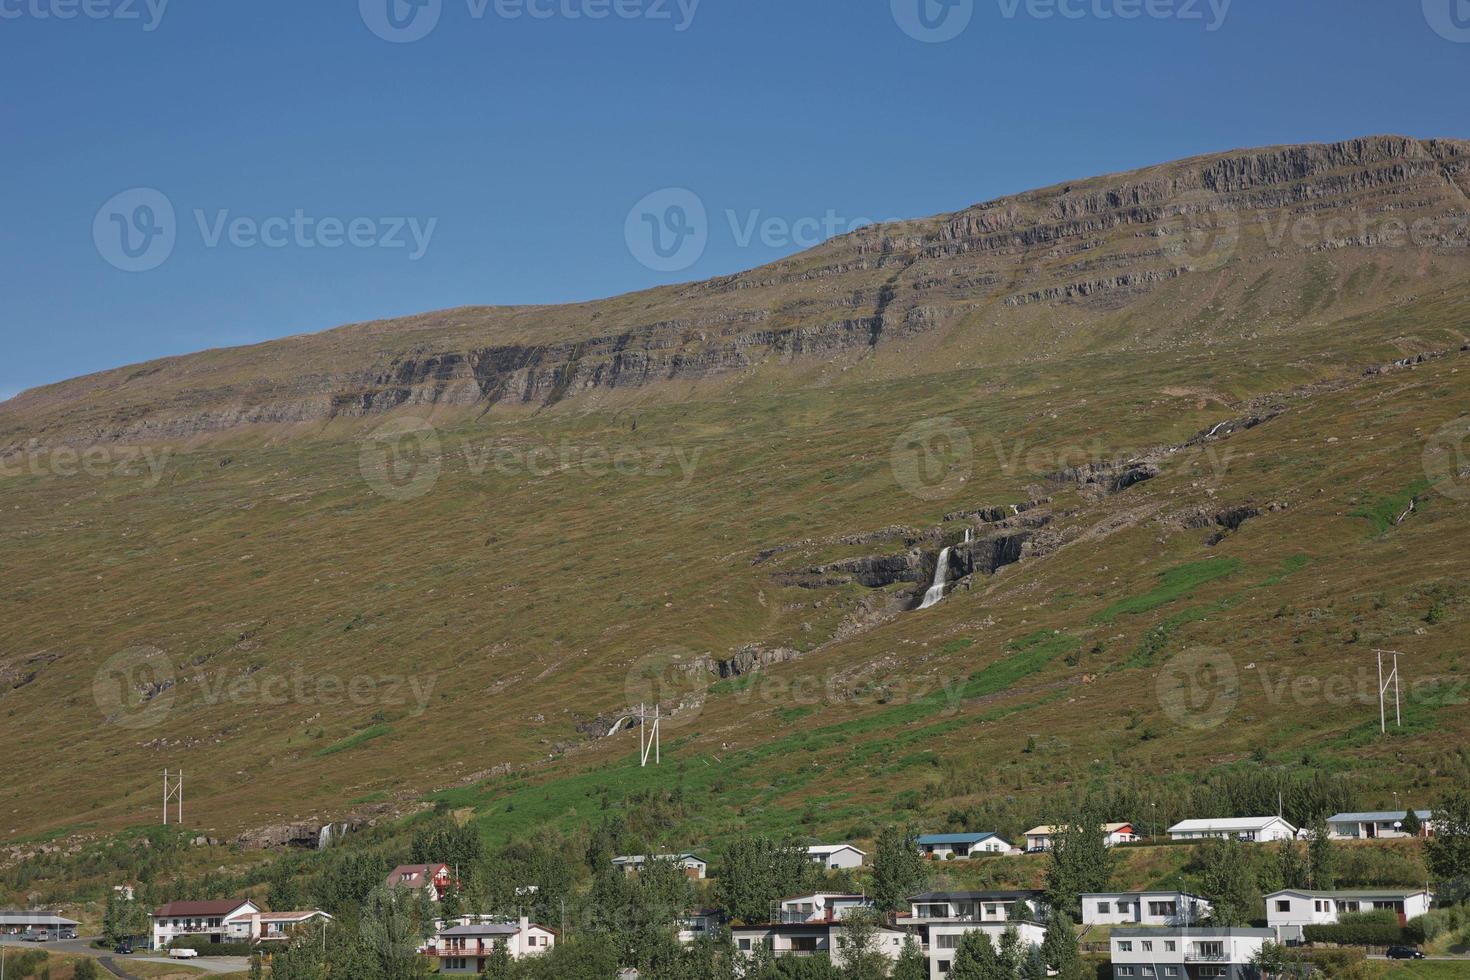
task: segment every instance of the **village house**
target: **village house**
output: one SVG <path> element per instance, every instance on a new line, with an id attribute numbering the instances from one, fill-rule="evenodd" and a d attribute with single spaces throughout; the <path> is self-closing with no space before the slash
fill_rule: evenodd
<path id="1" fill-rule="evenodd" d="M 911 920 L 916 923 L 924 923 L 933 921 L 1003 923 L 1013 919 L 1038 920 L 1042 919 L 1042 898 L 1044 893 L 1038 890 L 1012 890 L 1008 891 L 961 891 L 924 893 L 910 898 Z M 1012 911 L 1017 904 L 1023 905 L 1023 909 Z"/>
<path id="2" fill-rule="evenodd" d="M 685 945 L 690 945 L 702 939 L 715 938 L 726 917 L 719 909 L 699 909 L 685 914 L 677 920 L 677 937 L 679 942 Z"/>
<path id="3" fill-rule="evenodd" d="M 1275 935 L 1270 929 L 1222 928 L 1160 929 L 1155 928 L 1113 929 L 1110 939 L 1113 980 L 1210 980 L 1215 977 L 1230 980 L 1256 980 L 1257 971 L 1250 965 L 1266 942 L 1275 941 Z"/>
<path id="4" fill-rule="evenodd" d="M 846 964 L 839 938 L 846 927 L 838 919 L 827 919 L 809 923 L 775 923 L 734 927 L 731 931 L 733 941 L 738 952 L 751 957 L 764 945 L 777 959 L 789 956 L 804 957 L 827 955 L 839 969 Z M 897 929 L 881 927 L 876 932 L 876 950 L 891 960 L 897 961 L 907 933 Z"/>
<path id="5" fill-rule="evenodd" d="M 447 864 L 398 865 L 385 879 L 385 885 L 391 889 L 401 888 L 423 890 L 431 902 L 439 902 L 453 885 L 451 870 Z"/>
<path id="6" fill-rule="evenodd" d="M 1055 839 L 1065 828 L 1060 826 L 1042 825 L 1025 832 L 1027 853 L 1038 853 L 1050 850 Z M 1126 843 L 1136 842 L 1140 839 L 1130 823 L 1109 823 L 1102 826 L 1106 845 L 1110 847 Z"/>
<path id="7" fill-rule="evenodd" d="M 1306 925 L 1335 925 L 1342 914 L 1387 910 L 1395 912 L 1401 925 L 1428 912 L 1433 904 L 1433 893 L 1423 889 L 1371 889 L 1319 891 L 1296 889 L 1284 889 L 1266 896 L 1267 923 L 1286 941 L 1297 942 L 1302 941 Z"/>
<path id="8" fill-rule="evenodd" d="M 1384 811 L 1379 812 L 1339 813 L 1328 819 L 1329 837 L 1336 839 L 1393 839 L 1411 836 L 1402 829 L 1407 817 L 1407 811 Z M 1421 824 L 1419 836 L 1427 837 L 1432 834 L 1432 810 L 1415 810 Z"/>
<path id="9" fill-rule="evenodd" d="M 56 915 L 42 912 L 2 911 L 0 915 L 0 934 L 12 935 L 29 932 L 57 935 L 75 931 L 79 925 L 78 921 Z"/>
<path id="10" fill-rule="evenodd" d="M 1180 841 L 1214 839 L 1235 839 L 1251 842 L 1265 842 L 1296 838 L 1299 829 L 1280 817 L 1255 817 L 1251 818 L 1201 819 L 1185 820 L 1170 827 L 1168 832 L 1173 840 Z"/>
<path id="11" fill-rule="evenodd" d="M 182 901 L 165 904 L 151 912 L 151 946 L 155 949 L 167 948 L 178 939 L 196 939 L 211 943 L 243 943 L 251 940 L 251 919 L 263 911 L 251 901 L 238 899 L 205 901 Z"/>
<path id="12" fill-rule="evenodd" d="M 1089 926 L 1133 925 L 1157 927 L 1186 926 L 1201 923 L 1212 910 L 1211 902 L 1194 895 L 1178 891 L 1132 891 L 1133 892 L 1086 893 L 1081 896 L 1082 923 Z"/>
<path id="13" fill-rule="evenodd" d="M 965 935 L 972 932 L 982 932 L 995 947 L 999 948 L 1007 929 L 1015 929 L 1023 949 L 1032 946 L 1040 946 L 1045 938 L 1045 926 L 1035 922 L 989 922 L 984 923 L 930 923 L 921 930 L 924 936 L 922 947 L 928 959 L 930 980 L 944 980 L 951 972 L 955 955 Z"/>
<path id="14" fill-rule="evenodd" d="M 867 853 L 849 844 L 837 845 L 814 845 L 807 848 L 808 854 L 814 863 L 818 864 L 829 870 L 852 869 L 861 868 L 865 862 Z"/>
<path id="15" fill-rule="evenodd" d="M 304 911 L 272 912 L 252 913 L 250 917 L 250 938 L 252 942 L 272 942 L 287 941 L 298 931 L 309 927 L 319 930 L 332 921 L 334 917 L 320 910 L 306 910 Z"/>
<path id="16" fill-rule="evenodd" d="M 783 898 L 774 912 L 772 921 L 781 924 L 799 924 L 835 922 L 845 918 L 854 911 L 871 908 L 874 902 L 864 895 L 817 893 Z"/>
<path id="17" fill-rule="evenodd" d="M 557 937 L 555 930 L 533 923 L 523 916 L 516 923 L 498 922 L 458 925 L 442 930 L 435 935 L 427 951 L 439 964 L 439 972 L 448 975 L 477 975 L 484 971 L 487 959 L 502 947 L 512 960 L 518 960 L 545 953 L 555 945 Z"/>
<path id="18" fill-rule="evenodd" d="M 994 854 L 1009 854 L 1016 849 L 994 832 L 923 835 L 917 839 L 922 855 L 937 860 L 956 858 L 965 858 L 977 853 Z"/>
<path id="19" fill-rule="evenodd" d="M 687 877 L 697 880 L 705 880 L 708 874 L 708 863 L 690 852 L 681 854 L 641 855 L 620 856 L 614 857 L 612 863 L 629 875 L 641 872 L 651 863 L 659 861 L 672 863 L 684 870 Z"/>

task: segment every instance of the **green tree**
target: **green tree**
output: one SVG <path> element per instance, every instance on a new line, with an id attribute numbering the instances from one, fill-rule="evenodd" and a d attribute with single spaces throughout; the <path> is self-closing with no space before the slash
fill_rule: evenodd
<path id="1" fill-rule="evenodd" d="M 1307 867 L 1310 887 L 1315 890 L 1331 890 L 1335 887 L 1337 878 L 1337 857 L 1336 848 L 1331 839 L 1325 815 L 1319 815 L 1311 823 L 1308 830 L 1308 858 Z"/>
<path id="2" fill-rule="evenodd" d="M 1021 980 L 1048 980 L 1049 974 L 1046 959 L 1039 946 L 1031 945 L 1026 948 L 1018 975 Z"/>
<path id="3" fill-rule="evenodd" d="M 497 942 L 491 951 L 480 974 L 481 980 L 513 980 L 515 973 L 515 965 L 508 952 L 505 943 Z"/>
<path id="4" fill-rule="evenodd" d="M 263 961 L 260 952 L 253 952 L 250 958 L 250 962 L 248 974 L 248 980 L 263 980 L 264 974 Z"/>
<path id="5" fill-rule="evenodd" d="M 1024 960 L 1024 954 L 1018 930 L 1013 926 L 1008 926 L 1002 936 L 998 951 L 1001 968 L 1006 977 L 1013 978 L 1018 975 Z"/>
<path id="6" fill-rule="evenodd" d="M 844 980 L 884 980 L 888 975 L 890 962 L 880 946 L 882 921 L 880 914 L 875 911 L 862 910 L 850 914 L 845 920 L 845 925 L 837 937 L 838 947 L 843 965 L 841 973 Z"/>
<path id="7" fill-rule="evenodd" d="M 1071 911 L 1080 908 L 1080 895 L 1084 893 L 1103 892 L 1110 890 L 1115 867 L 1115 858 L 1107 845 L 1103 811 L 1094 799 L 1089 798 L 1057 833 L 1049 853 L 1050 861 L 1046 878 L 1046 901 L 1051 908 Z"/>
<path id="8" fill-rule="evenodd" d="M 1201 892 L 1213 905 L 1209 920 L 1213 925 L 1227 927 L 1246 927 L 1255 918 L 1255 911 L 1262 898 L 1256 874 L 1247 845 L 1234 838 L 1206 841 L 1197 851 L 1195 860 L 1200 869 Z"/>
<path id="9" fill-rule="evenodd" d="M 1423 823 L 1416 810 L 1411 807 L 1407 810 L 1405 818 L 1402 823 L 1401 831 L 1407 835 L 1417 837 L 1421 835 L 1423 830 Z"/>
<path id="10" fill-rule="evenodd" d="M 957 948 L 948 980 L 1008 980 L 999 955 L 994 945 L 985 933 L 978 930 L 973 930 L 963 935 Z"/>
<path id="11" fill-rule="evenodd" d="M 378 886 L 367 898 L 361 911 L 360 930 L 364 943 L 376 958 L 379 971 L 384 980 L 411 980 L 428 975 L 428 963 L 416 950 L 430 929 L 429 912 L 422 892 Z"/>
<path id="12" fill-rule="evenodd" d="M 1289 970 L 1299 962 L 1286 946 L 1267 941 L 1251 960 L 1251 965 L 1261 972 L 1263 980 L 1276 980 L 1287 975 Z"/>
<path id="13" fill-rule="evenodd" d="M 872 879 L 872 889 L 875 905 L 880 912 L 892 913 L 907 910 L 907 898 L 923 890 L 928 878 L 925 864 L 919 850 L 917 834 L 910 828 L 901 829 L 889 826 L 879 833 L 875 852 Z"/>
<path id="14" fill-rule="evenodd" d="M 1041 950 L 1046 963 L 1055 971 L 1059 980 L 1081 980 L 1083 973 L 1083 965 L 1071 916 L 1057 909 L 1051 909 Z"/>
<path id="15" fill-rule="evenodd" d="M 1425 843 L 1425 857 L 1428 868 L 1438 884 L 1442 900 L 1458 902 L 1470 897 L 1470 789 L 1456 789 L 1443 797 L 1433 808 L 1433 835 Z"/>
<path id="16" fill-rule="evenodd" d="M 900 954 L 893 970 L 891 980 L 928 980 L 930 974 L 928 960 L 920 947 L 912 935 L 906 935 Z"/>
<path id="17" fill-rule="evenodd" d="M 88 958 L 84 958 L 75 965 L 72 976 L 74 980 L 97 980 L 100 976 L 99 969 L 95 960 Z"/>
<path id="18" fill-rule="evenodd" d="M 820 872 L 810 860 L 805 848 L 789 843 L 779 843 L 765 837 L 738 838 L 727 851 L 716 885 L 716 895 L 730 915 L 740 922 L 755 922 L 769 919 L 773 906 L 783 897 L 814 887 Z"/>
<path id="19" fill-rule="evenodd" d="M 1292 839 L 1284 839 L 1279 843 L 1278 856 L 1279 870 L 1282 888 L 1307 888 L 1309 879 L 1309 870 L 1307 864 L 1303 861 L 1299 844 Z"/>

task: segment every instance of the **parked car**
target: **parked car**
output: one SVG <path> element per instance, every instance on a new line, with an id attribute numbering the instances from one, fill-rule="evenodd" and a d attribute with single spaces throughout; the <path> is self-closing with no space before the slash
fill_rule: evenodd
<path id="1" fill-rule="evenodd" d="M 75 929 L 67 929 L 61 931 L 58 936 L 59 939 L 64 940 L 74 940 L 78 938 Z"/>
<path id="2" fill-rule="evenodd" d="M 191 959 L 199 956 L 198 950 L 187 948 L 178 948 L 169 950 L 169 957 L 176 959 Z"/>
<path id="3" fill-rule="evenodd" d="M 22 941 L 29 942 L 43 943 L 48 941 L 48 934 L 37 932 L 22 934 Z"/>
<path id="4" fill-rule="evenodd" d="M 1425 958 L 1425 953 L 1415 948 L 1401 945 L 1389 947 L 1386 952 L 1386 958 L 1393 960 L 1417 960 Z"/>
<path id="5" fill-rule="evenodd" d="M 126 955 L 131 955 L 133 952 L 132 944 L 125 940 L 115 945 L 113 951 L 115 954 Z"/>

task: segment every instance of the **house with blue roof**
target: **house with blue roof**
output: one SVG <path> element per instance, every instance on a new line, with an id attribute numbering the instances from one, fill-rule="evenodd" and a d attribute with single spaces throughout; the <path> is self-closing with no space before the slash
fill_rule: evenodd
<path id="1" fill-rule="evenodd" d="M 1403 830 L 1403 824 L 1408 817 L 1406 811 L 1383 811 L 1338 813 L 1328 819 L 1329 836 L 1335 839 L 1390 839 L 1411 836 Z M 1430 836 L 1432 832 L 1432 810 L 1415 810 L 1421 824 L 1420 836 Z"/>
<path id="2" fill-rule="evenodd" d="M 936 834 L 919 836 L 918 842 L 922 855 L 935 860 L 944 860 L 969 857 L 975 854 L 1006 854 L 1014 852 L 1016 848 L 993 832 L 978 833 Z"/>

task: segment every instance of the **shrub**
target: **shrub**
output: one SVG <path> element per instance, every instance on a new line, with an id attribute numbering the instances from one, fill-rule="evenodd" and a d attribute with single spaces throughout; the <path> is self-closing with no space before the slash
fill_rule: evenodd
<path id="1" fill-rule="evenodd" d="M 1366 921 L 1357 923 L 1341 923 L 1334 925 L 1309 925 L 1304 928 L 1304 937 L 1308 942 L 1352 946 L 1389 946 L 1404 942 L 1404 929 L 1396 923 Z"/>

